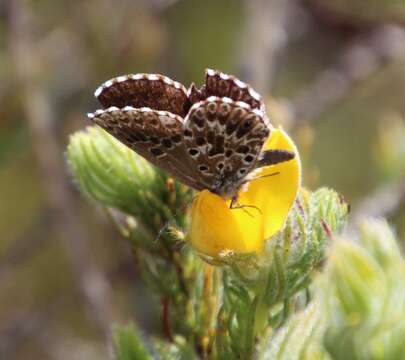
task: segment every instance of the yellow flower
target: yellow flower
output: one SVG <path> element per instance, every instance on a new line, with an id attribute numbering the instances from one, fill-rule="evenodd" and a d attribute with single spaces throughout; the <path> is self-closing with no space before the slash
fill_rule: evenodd
<path id="1" fill-rule="evenodd" d="M 300 184 L 300 158 L 294 143 L 282 129 L 273 129 L 269 139 L 264 146 L 264 150 L 275 149 L 294 151 L 296 155 L 294 159 L 283 163 L 262 168 L 255 174 L 254 178 L 261 178 L 249 182 L 247 188 L 239 191 L 238 204 L 253 206 L 242 209 L 230 209 L 230 200 L 225 200 L 219 196 L 206 190 L 199 193 L 193 203 L 190 242 L 197 251 L 204 255 L 216 258 L 222 254 L 231 252 L 236 254 L 251 253 L 259 253 L 263 250 L 265 241 L 282 229 L 290 209 L 295 200 Z M 276 175 L 264 177 L 263 176 L 277 173 Z"/>

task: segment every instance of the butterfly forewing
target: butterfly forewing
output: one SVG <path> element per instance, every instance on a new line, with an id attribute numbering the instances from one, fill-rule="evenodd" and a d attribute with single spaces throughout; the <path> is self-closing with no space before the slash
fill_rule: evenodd
<path id="1" fill-rule="evenodd" d="M 137 74 L 135 75 L 128 75 L 117 77 L 108 81 L 103 84 L 96 90 L 95 95 L 98 99 L 104 108 L 114 107 L 123 108 L 128 105 L 137 108 L 148 107 L 155 110 L 167 111 L 184 117 L 190 106 L 185 87 L 179 83 L 159 74 Z"/>
<path id="2" fill-rule="evenodd" d="M 192 161 L 202 183 L 206 184 L 207 188 L 212 191 L 221 194 L 223 183 L 232 181 L 236 184 L 248 174 L 254 167 L 263 145 L 269 135 L 270 130 L 265 121 L 263 113 L 256 109 L 252 109 L 248 104 L 241 102 L 236 102 L 228 98 L 209 97 L 208 99 L 193 105 L 184 123 L 184 140 L 188 155 Z"/>
<path id="3" fill-rule="evenodd" d="M 188 162 L 188 158 L 182 136 L 183 120 L 181 117 L 166 111 L 159 111 L 148 108 L 134 108 L 129 105 L 121 109 L 115 107 L 111 107 L 105 110 L 98 110 L 94 113 L 88 115 L 90 119 L 100 126 L 120 141 L 158 167 L 166 171 L 187 185 L 201 191 L 204 187 L 198 181 L 193 173 L 193 169 Z"/>

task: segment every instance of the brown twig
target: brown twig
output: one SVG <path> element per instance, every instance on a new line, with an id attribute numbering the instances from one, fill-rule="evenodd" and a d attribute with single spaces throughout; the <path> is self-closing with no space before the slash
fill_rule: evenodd
<path id="1" fill-rule="evenodd" d="M 170 324 L 170 315 L 169 311 L 170 301 L 168 297 L 164 296 L 161 300 L 162 316 L 162 324 L 163 332 L 167 340 L 171 342 L 173 341 L 173 337 Z"/>
<path id="2" fill-rule="evenodd" d="M 96 266 L 93 258 L 87 246 L 89 238 L 81 224 L 76 207 L 69 189 L 64 172 L 63 150 L 58 143 L 56 135 L 53 130 L 55 116 L 50 105 L 49 93 L 42 72 L 41 56 L 46 56 L 46 54 L 39 54 L 35 46 L 36 40 L 33 36 L 35 25 L 35 21 L 29 7 L 29 3 L 24 0 L 9 1 L 10 37 L 10 52 L 14 61 L 16 79 L 19 83 L 21 91 L 21 98 L 37 162 L 41 171 L 48 202 L 53 214 L 54 225 L 60 233 L 78 283 L 89 313 L 94 322 L 105 337 L 109 337 L 111 322 L 114 318 L 110 286 L 105 277 Z"/>

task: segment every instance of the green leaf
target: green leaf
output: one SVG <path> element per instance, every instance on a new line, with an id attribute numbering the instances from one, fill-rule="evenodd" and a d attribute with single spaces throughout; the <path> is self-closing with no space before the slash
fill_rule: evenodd
<path id="1" fill-rule="evenodd" d="M 269 305 L 289 299 L 309 284 L 310 278 L 314 272 L 323 262 L 326 248 L 330 241 L 330 236 L 341 231 L 346 223 L 348 208 L 339 195 L 333 190 L 322 188 L 313 193 L 306 193 L 301 195 L 291 213 L 284 229 L 278 236 L 268 240 L 267 249 L 267 261 L 262 268 L 262 277 L 264 271 L 268 274 L 267 278 L 265 298 Z"/>
<path id="2" fill-rule="evenodd" d="M 151 355 L 147 350 L 144 344 L 140 338 L 133 324 L 128 325 L 123 327 L 116 327 L 113 331 L 113 340 L 114 360 L 151 360 L 153 359 Z"/>
<path id="3" fill-rule="evenodd" d="M 195 353 L 194 349 L 191 346 L 184 338 L 180 336 L 176 336 L 173 343 L 170 343 L 156 339 L 154 342 L 155 356 L 154 358 L 160 360 L 198 360 L 199 358 Z"/>
<path id="4" fill-rule="evenodd" d="M 320 342 L 325 319 L 322 312 L 319 302 L 314 302 L 303 311 L 297 313 L 281 328 L 275 334 L 266 337 L 258 347 L 257 360 L 273 359 L 284 360 L 306 359 L 310 360 L 319 359 L 326 359 L 326 354 L 320 346 Z"/>
<path id="5" fill-rule="evenodd" d="M 84 131 L 77 132 L 70 137 L 67 153 L 67 158 L 75 179 L 82 192 L 95 201 L 109 207 L 113 207 L 134 216 L 153 231 L 158 232 L 167 221 L 175 220 L 176 224 L 183 226 L 185 222 L 186 205 L 191 201 L 192 191 L 187 187 L 175 182 L 144 159 L 103 130 L 97 127 L 89 127 Z"/>
<path id="6" fill-rule="evenodd" d="M 385 221 L 377 220 L 367 220 L 360 225 L 360 236 L 356 244 L 350 241 L 339 239 L 335 240 L 336 244 L 333 248 L 325 274 L 320 282 L 322 299 L 327 311 L 328 323 L 323 341 L 327 350 L 333 359 L 402 359 L 405 351 L 405 289 L 403 285 L 405 281 L 405 264 L 400 255 L 393 233 Z"/>

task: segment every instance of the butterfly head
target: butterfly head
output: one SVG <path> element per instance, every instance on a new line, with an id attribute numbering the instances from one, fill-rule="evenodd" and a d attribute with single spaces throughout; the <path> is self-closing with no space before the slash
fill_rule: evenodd
<path id="1" fill-rule="evenodd" d="M 241 189 L 241 188 L 247 181 L 242 178 L 242 179 L 234 175 L 229 177 L 225 177 L 218 181 L 217 186 L 214 186 L 211 191 L 212 192 L 220 196 L 225 199 L 230 199 L 237 198 L 238 194 Z"/>

